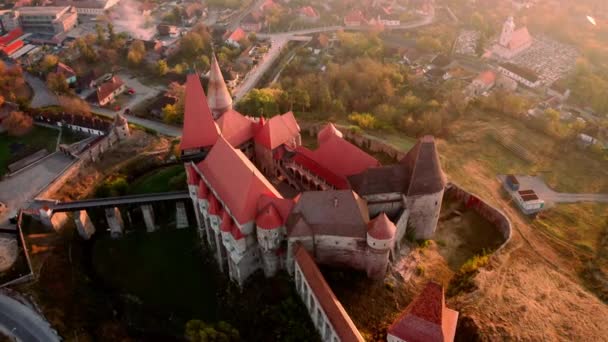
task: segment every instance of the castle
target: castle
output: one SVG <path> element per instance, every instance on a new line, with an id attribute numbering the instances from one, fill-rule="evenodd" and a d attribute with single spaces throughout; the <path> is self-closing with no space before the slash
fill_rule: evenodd
<path id="1" fill-rule="evenodd" d="M 382 278 L 386 272 L 391 255 L 398 251 L 400 242 L 407 233 L 418 239 L 430 238 L 436 228 L 446 181 L 440 166 L 434 139 L 430 136 L 420 139 L 401 161 L 394 165 L 383 166 L 373 157 L 343 138 L 342 133 L 332 124 L 326 125 L 317 135 L 317 148 L 313 150 L 303 147 L 298 123 L 291 112 L 267 119 L 246 117 L 232 108 L 232 101 L 215 56 L 212 60 L 207 97 L 197 75 L 188 75 L 186 83 L 184 124 L 181 146 L 181 158 L 186 168 L 189 193 L 194 204 L 200 237 L 210 246 L 221 269 L 240 285 L 256 270 L 261 269 L 267 277 L 284 268 L 293 274 L 295 246 L 303 246 L 321 264 L 349 267 L 366 272 L 369 277 Z"/>

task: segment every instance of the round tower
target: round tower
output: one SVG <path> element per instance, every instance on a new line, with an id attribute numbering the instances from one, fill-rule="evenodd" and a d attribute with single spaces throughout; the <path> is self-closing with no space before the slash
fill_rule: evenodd
<path id="1" fill-rule="evenodd" d="M 383 278 L 386 272 L 388 265 L 390 251 L 394 245 L 396 232 L 397 230 L 395 225 L 383 212 L 368 223 L 367 240 L 368 250 L 366 264 L 366 269 L 368 277 L 378 279 Z"/>
<path id="2" fill-rule="evenodd" d="M 279 251 L 283 240 L 284 240 L 284 224 L 281 215 L 273 204 L 269 204 L 259 212 L 256 221 L 256 232 L 258 242 L 262 253 L 263 269 L 266 276 L 269 277 L 275 275 L 279 268 L 281 259 Z"/>

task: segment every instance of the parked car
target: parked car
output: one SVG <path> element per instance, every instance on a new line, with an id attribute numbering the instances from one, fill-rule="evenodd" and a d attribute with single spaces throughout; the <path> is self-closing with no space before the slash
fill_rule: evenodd
<path id="1" fill-rule="evenodd" d="M 127 91 L 128 94 L 130 95 L 134 95 L 136 92 L 133 88 L 129 88 Z"/>
<path id="2" fill-rule="evenodd" d="M 115 111 L 120 111 L 121 110 L 121 106 L 120 105 L 116 105 L 114 108 Z"/>

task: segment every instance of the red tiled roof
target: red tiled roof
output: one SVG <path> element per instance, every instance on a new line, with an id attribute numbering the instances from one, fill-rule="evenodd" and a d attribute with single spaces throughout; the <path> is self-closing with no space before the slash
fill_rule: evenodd
<path id="1" fill-rule="evenodd" d="M 326 315 L 340 341 L 346 342 L 365 341 L 362 337 L 346 311 L 336 297 L 324 278 L 312 257 L 300 243 L 297 243 L 295 247 L 295 260 L 302 271 L 303 275 Z"/>
<path id="2" fill-rule="evenodd" d="M 255 142 L 260 144 L 272 150 L 279 146 L 284 144 L 290 141 L 300 133 L 300 128 L 291 111 L 282 115 L 277 115 L 267 120 L 263 127 L 258 132 L 255 137 Z"/>
<path id="3" fill-rule="evenodd" d="M 314 159 L 313 152 L 305 147 L 300 146 L 295 150 L 296 154 L 292 160 L 296 163 L 300 165 L 314 174 L 320 177 L 324 180 L 329 184 L 338 189 L 348 189 L 349 185 L 347 181 L 344 177 L 337 175 L 331 171 L 320 164 Z"/>
<path id="4" fill-rule="evenodd" d="M 278 228 L 283 225 L 284 221 L 275 206 L 271 203 L 264 208 L 262 210 L 258 215 L 256 219 L 256 225 L 263 229 L 273 229 Z"/>
<path id="5" fill-rule="evenodd" d="M 269 181 L 265 178 L 242 152 L 232 147 L 225 138 L 221 136 L 202 162 L 197 165 L 208 181 L 211 188 L 216 192 L 218 196 L 230 210 L 233 216 L 241 225 L 254 220 L 257 213 L 257 204 L 261 196 L 265 195 L 283 198 Z"/>
<path id="6" fill-rule="evenodd" d="M 20 28 L 16 28 L 0 38 L 0 45 L 4 46 L 8 45 L 24 34 L 22 29 Z"/>
<path id="7" fill-rule="evenodd" d="M 231 233 L 235 240 L 239 240 L 245 237 L 240 230 L 237 225 L 233 224 L 232 226 Z"/>
<path id="8" fill-rule="evenodd" d="M 311 18 L 315 18 L 319 17 L 319 16 L 318 12 L 312 7 L 310 6 L 306 6 L 299 9 L 299 13 L 304 16 Z"/>
<path id="9" fill-rule="evenodd" d="M 214 121 L 207 102 L 199 77 L 195 74 L 191 74 L 187 77 L 185 93 L 185 105 L 183 131 L 181 146 L 181 150 L 201 148 L 211 146 L 215 143 L 219 135 L 219 129 Z"/>
<path id="10" fill-rule="evenodd" d="M 209 82 L 207 92 L 207 96 L 209 108 L 213 111 L 218 110 L 225 110 L 231 108 L 233 102 L 230 94 L 227 88 L 221 71 L 216 57 L 213 54 L 209 76 Z"/>
<path id="11" fill-rule="evenodd" d="M 375 239 L 380 240 L 386 240 L 393 239 L 396 231 L 396 227 L 394 223 L 388 218 L 383 211 L 379 216 L 369 222 L 368 227 L 368 234 Z"/>
<path id="12" fill-rule="evenodd" d="M 221 214 L 222 209 L 221 205 L 217 199 L 214 194 L 210 193 L 209 198 L 209 209 L 208 211 L 210 215 L 215 215 L 219 216 L 220 212 Z"/>
<path id="13" fill-rule="evenodd" d="M 388 329 L 388 334 L 409 342 L 452 342 L 454 339 L 458 315 L 458 312 L 450 309 L 445 306 L 443 290 L 442 286 L 433 282 L 429 282 L 423 290 Z"/>
<path id="14" fill-rule="evenodd" d="M 232 221 L 232 219 L 226 210 L 224 209 L 222 214 L 221 217 L 222 221 L 220 226 L 220 230 L 223 232 L 231 232 L 233 224 Z"/>
<path id="15" fill-rule="evenodd" d="M 319 176 L 324 177 L 331 184 L 338 184 L 347 183 L 345 178 L 349 176 L 357 174 L 373 167 L 381 166 L 379 162 L 373 157 L 341 137 L 341 133 L 330 124 L 318 134 L 318 141 L 319 147 L 313 151 L 300 147 L 295 151 L 313 161 L 324 170 L 322 170 L 317 166 L 310 170 L 320 172 Z M 309 162 L 300 157 L 295 157 L 296 162 L 304 162 L 311 166 Z M 334 179 L 337 175 L 341 180 Z M 333 176 L 327 173 L 328 170 Z"/>
<path id="16" fill-rule="evenodd" d="M 232 146 L 237 147 L 249 140 L 253 138 L 255 123 L 236 111 L 234 110 L 229 110 L 222 115 L 216 122 L 220 130 L 222 135 Z"/>
<path id="17" fill-rule="evenodd" d="M 1 47 L 2 52 L 9 56 L 24 46 L 24 42 L 21 40 L 16 40 L 9 44 L 9 45 Z"/>
<path id="18" fill-rule="evenodd" d="M 101 84 L 96 91 L 97 99 L 100 103 L 109 96 L 115 91 L 124 85 L 124 82 L 117 76 L 113 76 L 110 80 Z"/>
<path id="19" fill-rule="evenodd" d="M 200 181 L 199 179 L 198 198 L 203 199 L 207 199 L 209 192 L 209 190 L 205 182 L 201 179 Z"/>
<path id="20" fill-rule="evenodd" d="M 187 164 L 186 169 L 187 167 L 187 177 L 188 185 L 195 185 L 199 184 L 200 177 L 199 175 L 191 164 Z"/>
<path id="21" fill-rule="evenodd" d="M 59 62 L 56 67 L 56 72 L 61 74 L 68 78 L 76 75 L 75 71 L 70 67 L 66 65 L 63 63 Z"/>
<path id="22" fill-rule="evenodd" d="M 354 10 L 345 16 L 344 19 L 345 24 L 354 23 L 361 23 L 364 21 L 364 17 L 361 11 L 359 10 Z"/>
<path id="23" fill-rule="evenodd" d="M 476 77 L 476 81 L 477 80 L 481 82 L 486 86 L 490 86 L 494 84 L 496 80 L 496 73 L 490 70 L 488 70 L 483 72 Z"/>
<path id="24" fill-rule="evenodd" d="M 530 36 L 529 32 L 525 26 L 514 31 L 509 42 L 508 47 L 511 50 L 516 50 L 525 45 L 529 43 L 532 39 L 531 34 Z"/>
<path id="25" fill-rule="evenodd" d="M 286 221 L 294 206 L 295 202 L 293 199 L 278 198 L 272 196 L 262 195 L 258 202 L 258 212 L 260 211 L 268 205 L 271 204 L 276 208 L 280 216 L 283 220 L 282 224 Z"/>
<path id="26" fill-rule="evenodd" d="M 240 27 L 239 26 L 236 30 L 231 33 L 227 39 L 234 42 L 238 42 L 246 38 L 247 37 L 247 33 Z"/>

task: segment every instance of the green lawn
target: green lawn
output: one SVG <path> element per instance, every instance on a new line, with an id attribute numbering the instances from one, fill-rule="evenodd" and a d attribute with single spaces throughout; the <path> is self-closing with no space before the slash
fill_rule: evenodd
<path id="1" fill-rule="evenodd" d="M 185 190 L 186 182 L 185 171 L 183 165 L 175 165 L 155 170 L 137 179 L 129 186 L 128 193 L 131 194 L 139 194 L 156 193 L 181 190 Z M 173 178 L 173 184 L 170 182 Z M 183 182 L 179 180 L 181 178 Z"/>
<path id="2" fill-rule="evenodd" d="M 144 307 L 155 312 L 172 313 L 185 319 L 198 318 L 214 322 L 217 314 L 217 273 L 212 264 L 204 261 L 197 245 L 200 240 L 193 229 L 163 230 L 153 233 L 128 235 L 121 239 L 113 240 L 108 237 L 102 238 L 95 243 L 93 253 L 93 263 L 96 271 L 107 284 L 123 293 L 135 296 L 142 302 Z"/>
<path id="3" fill-rule="evenodd" d="M 55 151 L 57 141 L 58 131 L 49 128 L 34 126 L 32 130 L 26 135 L 19 137 L 13 137 L 5 133 L 0 134 L 0 176 L 7 172 L 7 168 L 9 164 L 36 152 L 41 149 L 45 148 L 50 152 Z M 26 145 L 15 154 L 12 156 L 10 146 L 15 143 Z"/>

